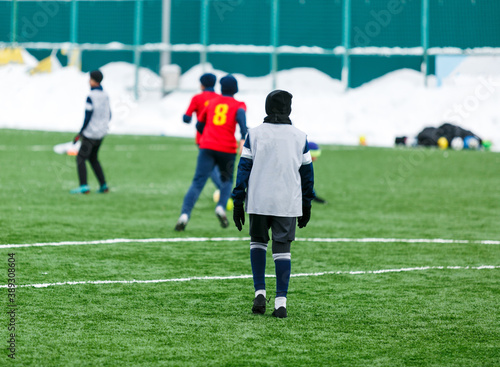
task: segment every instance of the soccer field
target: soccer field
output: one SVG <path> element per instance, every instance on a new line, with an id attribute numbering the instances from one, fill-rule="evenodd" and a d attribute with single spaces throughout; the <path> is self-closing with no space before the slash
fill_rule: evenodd
<path id="1" fill-rule="evenodd" d="M 194 173 L 197 151 L 192 139 L 142 136 L 107 136 L 99 154 L 112 192 L 97 195 L 97 181 L 89 169 L 90 195 L 70 196 L 69 190 L 78 186 L 75 157 L 56 155 L 52 150 L 54 145 L 72 140 L 74 134 L 8 130 L 0 130 L 0 268 L 3 273 L 0 327 L 2 349 L 0 365 L 75 366 L 500 366 L 500 154 L 491 152 L 330 146 L 322 145 L 322 155 L 314 164 L 317 194 L 328 201 L 327 205 L 313 204 L 312 219 L 305 229 L 297 230 L 298 240 L 292 244 L 292 277 L 287 301 L 288 319 L 271 318 L 273 299 L 265 316 L 250 313 L 254 295 L 249 256 L 248 223 L 240 233 L 233 225 L 223 230 L 214 214 L 213 185 L 207 183 L 184 233 L 173 231 L 183 199 Z M 274 264 L 269 250 L 267 269 L 267 295 L 274 295 Z M 11 263 L 15 262 L 15 308 L 10 301 L 7 283 Z M 10 333 L 15 333 L 15 360 L 9 358 Z M 10 311 L 14 309 L 15 332 L 7 330 L 12 322 Z"/>

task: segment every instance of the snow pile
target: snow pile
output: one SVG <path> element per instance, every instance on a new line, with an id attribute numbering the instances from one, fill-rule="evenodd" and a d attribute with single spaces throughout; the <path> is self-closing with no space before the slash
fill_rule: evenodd
<path id="1" fill-rule="evenodd" d="M 299 68 L 279 72 L 277 76 L 277 88 L 289 91 L 293 94 L 291 119 L 295 125 L 306 132 L 311 140 L 321 143 L 357 145 L 361 136 L 365 136 L 368 145 L 393 146 L 395 137 L 403 135 L 413 136 L 427 126 L 438 126 L 445 122 L 455 123 L 474 132 L 484 139 L 492 140 L 496 150 L 500 149 L 500 71 L 495 75 L 495 67 L 488 67 L 488 74 L 481 75 L 453 74 L 438 88 L 434 79 L 430 78 L 430 86 L 426 88 L 421 74 L 413 70 L 402 69 L 388 74 L 345 93 L 340 82 L 315 69 Z M 62 68 L 49 74 L 29 75 L 27 65 L 9 65 L 0 67 L 0 128 L 28 129 L 78 132 L 83 122 L 85 100 L 88 93 L 88 75 L 73 68 Z M 103 87 L 108 91 L 112 103 L 113 119 L 109 133 L 122 134 L 145 134 L 190 137 L 194 136 L 194 126 L 182 123 L 182 117 L 193 95 L 198 92 L 200 75 L 204 72 L 200 65 L 194 67 L 181 76 L 180 89 L 163 98 L 159 91 L 163 82 L 159 76 L 147 69 L 140 69 L 139 101 L 134 100 L 135 67 L 131 64 L 119 62 L 105 65 L 101 69 L 104 75 Z M 236 73 L 240 91 L 235 97 L 247 104 L 247 122 L 249 127 L 258 126 L 265 115 L 264 106 L 265 97 L 271 91 L 272 77 L 268 76 L 250 78 Z M 214 72 L 219 79 L 226 73 L 209 68 L 204 71 Z M 482 70 L 472 64 L 473 60 L 468 60 L 467 69 Z"/>

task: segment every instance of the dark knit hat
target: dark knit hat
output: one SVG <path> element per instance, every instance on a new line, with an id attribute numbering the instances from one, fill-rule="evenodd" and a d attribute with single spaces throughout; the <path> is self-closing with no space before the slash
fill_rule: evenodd
<path id="1" fill-rule="evenodd" d="M 268 116 L 273 115 L 289 116 L 291 112 L 291 101 L 293 96 L 287 91 L 280 90 L 276 90 L 270 93 L 269 93 L 266 99 L 265 108 L 266 112 Z"/>
<path id="2" fill-rule="evenodd" d="M 317 143 L 310 141 L 308 144 L 310 150 L 318 150 L 320 149 Z"/>
<path id="3" fill-rule="evenodd" d="M 224 95 L 231 95 L 231 96 L 237 93 L 238 91 L 238 87 L 237 80 L 231 75 L 227 75 L 220 80 L 221 89 L 221 93 Z"/>
<path id="4" fill-rule="evenodd" d="M 101 83 L 103 79 L 103 75 L 101 71 L 99 70 L 95 70 L 90 72 L 90 78 L 100 84 Z"/>
<path id="5" fill-rule="evenodd" d="M 204 87 L 213 88 L 215 85 L 216 81 L 216 77 L 214 74 L 210 73 L 205 73 L 200 77 L 200 81 L 201 83 Z"/>

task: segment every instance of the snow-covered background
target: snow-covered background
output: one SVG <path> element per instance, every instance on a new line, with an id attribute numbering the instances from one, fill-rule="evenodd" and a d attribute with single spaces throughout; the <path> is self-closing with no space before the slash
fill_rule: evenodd
<path id="1" fill-rule="evenodd" d="M 438 126 L 445 122 L 454 123 L 472 131 L 484 139 L 493 141 L 493 150 L 500 150 L 500 66 L 495 59 L 476 58 L 464 61 L 438 88 L 435 77 L 429 77 L 429 86 L 425 88 L 422 74 L 413 70 L 403 69 L 389 73 L 358 88 L 344 92 L 340 82 L 317 70 L 310 68 L 298 68 L 279 72 L 277 76 L 277 88 L 287 90 L 293 94 L 291 118 L 294 124 L 308 134 L 309 139 L 317 142 L 353 145 L 359 144 L 359 137 L 364 136 L 369 146 L 393 146 L 395 136 L 414 136 L 426 126 Z M 12 64 L 0 67 L 0 128 L 9 128 L 77 132 L 83 123 L 84 105 L 89 90 L 87 74 L 70 67 L 56 67 L 52 73 L 31 75 L 28 71 L 38 61 L 25 54 L 26 65 Z M 183 124 L 182 118 L 192 96 L 199 91 L 199 77 L 203 71 L 201 66 L 195 66 L 181 76 L 180 90 L 163 97 L 159 91 L 162 84 L 161 77 L 147 69 L 140 69 L 140 99 L 135 101 L 133 91 L 135 70 L 133 65 L 119 62 L 107 64 L 101 68 L 104 75 L 103 86 L 111 98 L 113 118 L 109 133 L 120 134 L 140 134 L 194 137 L 194 125 Z M 252 78 L 234 73 L 238 81 L 240 91 L 235 97 L 247 104 L 247 123 L 250 128 L 260 124 L 265 115 L 264 104 L 266 95 L 271 91 L 272 81 L 270 76 Z M 205 70 L 216 73 L 218 79 L 227 73 L 207 66 Z"/>

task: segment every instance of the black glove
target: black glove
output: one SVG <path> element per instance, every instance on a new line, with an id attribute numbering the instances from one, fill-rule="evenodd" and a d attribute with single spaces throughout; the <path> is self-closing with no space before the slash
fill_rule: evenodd
<path id="1" fill-rule="evenodd" d="M 305 206 L 303 205 L 302 209 L 303 213 L 301 217 L 298 218 L 298 227 L 300 228 L 305 228 L 310 219 L 311 215 L 311 206 Z"/>
<path id="2" fill-rule="evenodd" d="M 73 144 L 75 144 L 78 140 L 79 142 L 80 136 L 80 134 L 78 134 L 78 136 L 77 134 L 73 140 Z"/>
<path id="3" fill-rule="evenodd" d="M 245 223 L 245 214 L 242 202 L 241 204 L 234 204 L 233 213 L 233 219 L 235 224 L 239 231 L 243 230 L 242 229 L 242 225 L 246 224 Z"/>

